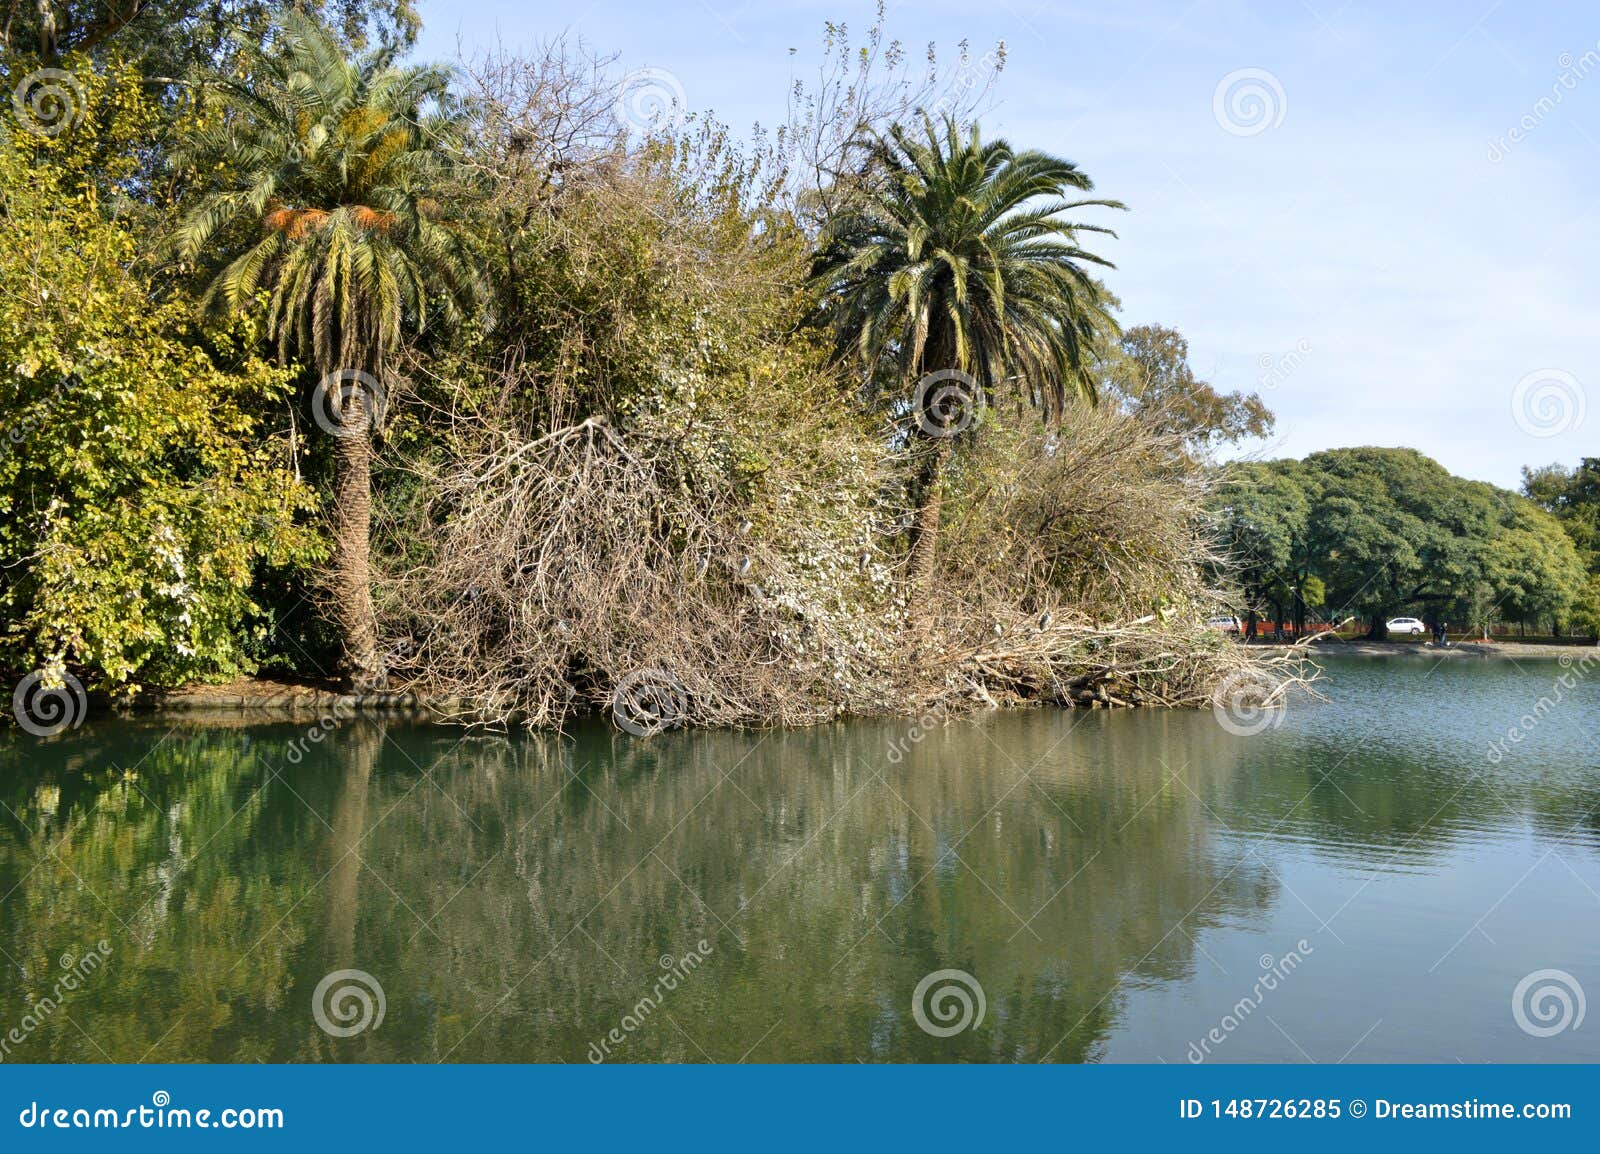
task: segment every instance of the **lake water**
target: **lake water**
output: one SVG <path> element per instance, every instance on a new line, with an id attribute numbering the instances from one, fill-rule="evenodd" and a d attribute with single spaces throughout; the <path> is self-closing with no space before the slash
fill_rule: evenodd
<path id="1" fill-rule="evenodd" d="M 312 742 L 305 723 L 222 727 L 95 720 L 55 740 L 0 733 L 0 1057 L 5 1061 L 1263 1061 L 1600 1061 L 1600 1019 L 1581 1021 L 1583 991 L 1600 996 L 1600 682 L 1555 664 L 1328 662 L 1323 702 L 1297 704 L 1259 734 L 1229 733 L 1210 712 L 1031 711 L 979 717 L 919 735 L 902 723 L 850 723 L 797 731 L 673 733 L 641 741 L 595 725 L 566 738 L 468 735 L 448 729 L 353 721 Z"/>

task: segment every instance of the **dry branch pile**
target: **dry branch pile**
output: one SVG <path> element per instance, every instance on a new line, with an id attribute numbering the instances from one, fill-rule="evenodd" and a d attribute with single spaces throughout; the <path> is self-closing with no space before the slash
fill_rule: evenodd
<path id="1" fill-rule="evenodd" d="M 780 549 L 735 490 L 686 468 L 684 442 L 661 435 L 624 435 L 602 421 L 590 420 L 522 443 L 486 445 L 440 478 L 434 505 L 435 559 L 394 584 L 390 604 L 405 607 L 409 663 L 427 672 L 428 688 L 469 702 L 472 720 L 495 724 L 557 725 L 575 709 L 609 706 L 620 687 L 647 697 L 658 692 L 668 720 L 710 724 L 795 723 L 889 707 L 880 690 L 890 653 L 852 611 L 887 581 L 873 566 L 828 566 L 843 544 L 826 521 L 808 517 L 809 531 L 787 532 Z"/>
<path id="2" fill-rule="evenodd" d="M 1275 669 L 1199 625 L 1213 600 L 1200 575 L 1205 546 L 1190 519 L 1187 475 L 1150 469 L 1151 437 L 1116 415 L 1084 414 L 1073 433 L 1012 445 L 1009 464 L 986 460 L 980 485 L 964 495 L 937 585 L 909 606 L 897 581 L 906 509 L 890 460 L 841 463 L 849 440 L 773 455 L 792 464 L 753 487 L 734 484 L 707 462 L 726 449 L 726 431 L 640 420 L 626 433 L 598 419 L 524 440 L 478 427 L 447 471 L 429 481 L 430 559 L 389 586 L 391 629 L 407 638 L 397 660 L 427 674 L 421 689 L 464 702 L 464 720 L 491 725 L 558 726 L 575 713 L 602 709 L 641 733 L 670 724 L 798 724 L 844 715 L 943 711 L 1035 701 L 1072 705 L 1203 705 L 1244 675 L 1273 689 L 1300 679 L 1296 656 L 1274 658 Z M 1086 496 L 1099 486 L 1115 486 L 1119 499 L 1096 506 Z"/>

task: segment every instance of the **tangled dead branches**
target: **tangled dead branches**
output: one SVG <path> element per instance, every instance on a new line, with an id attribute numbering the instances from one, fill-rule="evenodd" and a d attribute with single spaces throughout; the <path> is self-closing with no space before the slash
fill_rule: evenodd
<path id="1" fill-rule="evenodd" d="M 657 692 L 670 720 L 709 724 L 796 723 L 884 705 L 870 698 L 883 655 L 823 598 L 808 593 L 814 564 L 802 535 L 775 549 L 731 485 L 708 482 L 685 468 L 681 443 L 642 434 L 627 438 L 604 422 L 592 419 L 519 444 L 488 444 L 441 479 L 434 510 L 434 560 L 395 584 L 392 604 L 403 605 L 411 635 L 410 664 L 426 673 L 428 687 L 469 703 L 471 720 L 495 724 L 557 725 L 575 709 L 609 706 L 621 688 L 644 699 Z M 844 583 L 870 585 L 871 573 L 855 572 Z"/>
<path id="2" fill-rule="evenodd" d="M 1201 627 L 1206 592 L 1197 571 L 1193 528 L 1165 555 L 1167 599 L 1153 611 L 1130 618 L 1134 571 L 1156 580 L 1155 554 L 1131 560 L 1120 578 L 1104 559 L 1094 562 L 1108 592 L 1068 605 L 1049 573 L 1084 543 L 1043 523 L 1037 503 L 1072 499 L 1073 453 L 1035 467 L 1025 498 L 984 498 L 996 533 L 1016 541 L 1016 519 L 1033 517 L 1024 556 L 982 556 L 986 535 L 956 533 L 934 597 L 936 610 L 906 604 L 897 580 L 898 498 L 868 462 L 840 470 L 838 445 L 814 454 L 796 473 L 768 477 L 753 491 L 703 463 L 720 439 L 641 423 L 627 433 L 593 419 L 527 440 L 487 432 L 432 484 L 430 558 L 391 586 L 386 603 L 421 689 L 462 702 L 462 719 L 488 725 L 558 726 L 574 712 L 602 709 L 639 734 L 672 724 L 798 724 L 849 714 L 944 711 L 1040 700 L 1066 705 L 1202 705 L 1243 676 L 1268 684 L 1267 698 L 1303 679 L 1297 653 L 1263 660 Z M 1099 515 L 1087 535 L 1114 547 L 1111 519 Z M 1101 458 L 1112 453 L 1108 441 L 1095 440 Z"/>

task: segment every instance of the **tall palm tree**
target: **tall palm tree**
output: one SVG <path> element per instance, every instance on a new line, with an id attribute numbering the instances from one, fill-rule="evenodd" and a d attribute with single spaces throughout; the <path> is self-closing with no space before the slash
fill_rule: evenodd
<path id="1" fill-rule="evenodd" d="M 896 126 L 859 142 L 863 160 L 842 211 L 825 225 L 814 272 L 825 318 L 833 325 L 842 351 L 860 358 L 871 384 L 891 386 L 916 417 L 914 438 L 921 456 L 907 582 L 913 590 L 923 585 L 933 570 L 942 498 L 942 478 L 955 442 L 1003 382 L 1014 382 L 1057 418 L 1070 398 L 1096 401 L 1092 370 L 1102 338 L 1116 331 L 1101 287 L 1084 267 L 1111 263 L 1078 246 L 1080 232 L 1114 233 L 1108 228 L 1069 221 L 1061 214 L 1086 207 L 1124 208 L 1119 201 L 1073 198 L 1093 188 L 1091 179 L 1070 162 L 1039 151 L 1016 151 L 1003 140 L 983 142 L 978 127 L 924 116 L 919 127 Z"/>
<path id="2" fill-rule="evenodd" d="M 299 362 L 318 374 L 319 421 L 334 434 L 332 612 L 341 637 L 346 675 L 359 691 L 386 683 L 371 595 L 369 567 L 371 434 L 382 407 L 384 371 L 405 337 L 421 332 L 433 317 L 454 320 L 477 293 L 463 236 L 439 218 L 438 191 L 449 171 L 447 140 L 454 125 L 447 69 L 394 66 L 391 48 L 347 59 L 333 35 L 312 17 L 292 10 L 265 46 L 254 49 L 239 76 L 211 89 L 219 103 L 213 115 L 201 115 L 180 157 L 204 180 L 223 174 L 182 221 L 173 240 L 179 257 L 196 260 L 216 246 L 238 253 L 213 275 L 204 300 L 209 309 L 246 312 L 264 298 L 266 329 L 282 362 Z"/>

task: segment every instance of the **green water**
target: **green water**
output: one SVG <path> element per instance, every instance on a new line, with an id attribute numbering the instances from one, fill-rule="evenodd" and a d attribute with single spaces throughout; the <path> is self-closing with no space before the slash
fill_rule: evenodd
<path id="1" fill-rule="evenodd" d="M 1296 705 L 1266 732 L 1238 737 L 1209 713 L 1027 711 L 953 724 L 913 741 L 903 723 L 852 723 L 801 731 L 671 734 L 640 741 L 595 725 L 568 738 L 486 736 L 396 724 L 346 723 L 321 742 L 306 741 L 306 724 L 214 728 L 97 720 L 56 739 L 0 734 L 0 1039 L 3 1061 L 885 1061 L 1600 1061 L 1600 1017 L 1541 1037 L 1519 1026 L 1512 993 L 1527 974 L 1553 969 L 1600 996 L 1600 667 L 1494 760 L 1488 746 L 1553 688 L 1557 664 L 1330 663 L 1324 703 Z M 383 1018 L 346 1038 L 320 1028 L 312 1001 L 325 974 L 358 969 L 383 991 Z M 938 970 L 962 970 L 983 993 L 983 1018 L 946 1037 L 922 1029 L 912 1008 L 918 982 Z M 331 1025 L 361 1025 L 355 1001 L 335 999 Z"/>

